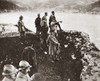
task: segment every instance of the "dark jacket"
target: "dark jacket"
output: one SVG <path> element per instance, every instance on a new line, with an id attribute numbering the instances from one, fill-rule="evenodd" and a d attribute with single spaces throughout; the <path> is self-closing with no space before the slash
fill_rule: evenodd
<path id="1" fill-rule="evenodd" d="M 25 60 L 29 62 L 29 64 L 33 65 L 31 66 L 37 65 L 36 53 L 34 49 L 35 48 L 30 47 L 32 46 L 28 46 L 24 48 L 22 55 L 22 60 Z"/>
<path id="2" fill-rule="evenodd" d="M 24 48 L 22 55 L 22 60 L 24 60 L 28 61 L 31 66 L 32 64 L 32 66 L 31 70 L 29 74 L 30 76 L 38 71 L 37 66 L 37 62 L 36 53 L 34 49 L 34 48 L 31 47 L 33 46 L 28 46 Z"/>
<path id="3" fill-rule="evenodd" d="M 51 15 L 49 19 L 49 24 L 50 26 L 51 22 L 56 22 L 56 18 L 55 15 Z"/>
<path id="4" fill-rule="evenodd" d="M 41 18 L 37 17 L 35 20 L 35 25 L 36 27 L 40 27 L 41 25 Z"/>

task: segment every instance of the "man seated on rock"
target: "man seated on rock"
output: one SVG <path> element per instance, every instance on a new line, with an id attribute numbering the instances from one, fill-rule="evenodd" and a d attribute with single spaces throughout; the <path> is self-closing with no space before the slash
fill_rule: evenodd
<path id="1" fill-rule="evenodd" d="M 57 30 L 58 24 L 60 22 L 56 22 L 53 20 L 50 25 L 50 30 L 54 30 L 55 33 L 57 33 Z M 60 32 L 62 30 L 60 27 Z"/>
<path id="2" fill-rule="evenodd" d="M 15 81 L 18 70 L 19 69 L 16 69 L 13 65 L 9 64 L 5 64 L 7 65 L 4 65 L 3 69 L 3 73 L 2 74 L 4 77 L 2 81 Z"/>
<path id="3" fill-rule="evenodd" d="M 49 18 L 49 26 L 51 31 L 52 29 L 52 25 L 54 25 L 58 26 L 60 30 L 62 30 L 60 25 L 58 21 L 56 20 L 55 13 L 54 11 L 50 12 L 52 13 L 50 17 Z M 61 21 L 60 20 L 60 22 L 61 22 Z"/>

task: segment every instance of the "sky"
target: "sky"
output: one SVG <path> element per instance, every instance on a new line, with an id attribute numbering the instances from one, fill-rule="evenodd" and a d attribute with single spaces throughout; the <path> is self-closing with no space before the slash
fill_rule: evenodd
<path id="1" fill-rule="evenodd" d="M 79 4 L 87 4 L 92 3 L 97 1 L 99 0 L 56 0 L 54 1 L 59 1 L 68 3 L 72 3 L 75 2 Z M 10 1 L 17 2 L 25 4 L 30 4 L 34 2 L 43 2 L 50 1 L 48 0 L 7 0 Z M 49 0 L 51 1 L 53 1 L 53 0 Z"/>
<path id="2" fill-rule="evenodd" d="M 25 4 L 29 4 L 35 2 L 43 2 L 48 0 L 9 0 L 7 1 L 17 2 Z"/>

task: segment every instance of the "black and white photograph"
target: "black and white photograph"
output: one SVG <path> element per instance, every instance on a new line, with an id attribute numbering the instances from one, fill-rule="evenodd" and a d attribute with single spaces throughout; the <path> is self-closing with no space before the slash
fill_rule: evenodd
<path id="1" fill-rule="evenodd" d="M 0 81 L 100 81 L 100 0 L 0 0 Z"/>

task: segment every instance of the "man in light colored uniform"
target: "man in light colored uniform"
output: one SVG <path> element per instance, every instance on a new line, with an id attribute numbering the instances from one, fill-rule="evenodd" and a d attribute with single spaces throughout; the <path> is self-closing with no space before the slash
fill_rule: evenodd
<path id="1" fill-rule="evenodd" d="M 55 35 L 56 34 L 53 29 L 52 31 L 51 29 L 50 34 L 47 39 L 48 48 L 48 52 L 51 58 L 55 59 L 56 57 L 60 52 L 60 47 L 59 49 L 60 45 L 60 44 L 57 39 Z"/>
<path id="2" fill-rule="evenodd" d="M 7 65 L 4 65 L 3 72 L 2 74 L 4 77 L 2 81 L 15 81 L 18 70 L 19 69 L 16 69 L 13 65 L 9 64 L 5 64 Z"/>
<path id="3" fill-rule="evenodd" d="M 27 61 L 23 60 L 19 62 L 19 68 L 20 66 L 19 71 L 17 75 L 16 80 L 17 81 L 31 81 L 30 77 L 28 73 L 29 72 L 31 67 L 32 67 Z"/>
<path id="4" fill-rule="evenodd" d="M 21 16 L 19 17 L 18 26 L 18 30 L 20 34 L 21 41 L 24 41 L 26 37 L 25 28 L 23 21 L 23 16 Z"/>

